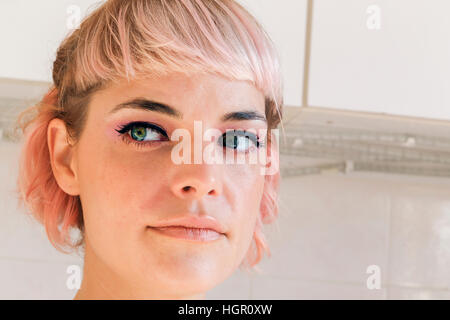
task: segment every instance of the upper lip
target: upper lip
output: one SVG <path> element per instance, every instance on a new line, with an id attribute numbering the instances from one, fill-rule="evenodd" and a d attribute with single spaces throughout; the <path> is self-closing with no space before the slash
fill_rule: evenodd
<path id="1" fill-rule="evenodd" d="M 219 223 L 216 219 L 211 216 L 199 216 L 185 215 L 170 219 L 157 221 L 150 226 L 151 227 L 159 228 L 160 227 L 172 227 L 179 226 L 188 228 L 211 229 L 219 233 L 225 234 L 225 229 L 222 224 Z"/>

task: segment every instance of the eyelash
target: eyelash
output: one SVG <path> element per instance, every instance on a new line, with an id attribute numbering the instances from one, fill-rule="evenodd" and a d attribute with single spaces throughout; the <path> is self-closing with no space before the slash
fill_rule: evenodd
<path id="1" fill-rule="evenodd" d="M 147 146 L 151 146 L 158 143 L 165 142 L 170 140 L 165 130 L 158 126 L 154 124 L 147 122 L 131 122 L 124 125 L 120 125 L 118 129 L 115 129 L 118 133 L 122 140 L 127 144 L 134 144 L 138 149 L 143 148 Z M 140 142 L 132 139 L 131 137 L 127 137 L 130 130 L 136 126 L 153 129 L 162 135 L 167 138 L 167 140 L 143 141 Z M 261 148 L 266 146 L 266 141 L 261 139 L 256 135 L 250 132 L 243 130 L 234 130 L 237 136 L 246 136 L 255 144 L 257 148 Z M 220 137 L 223 138 L 226 133 L 225 133 Z M 249 153 L 248 149 L 245 153 Z"/>
<path id="2" fill-rule="evenodd" d="M 261 139 L 255 134 L 251 132 L 243 130 L 229 130 L 232 131 L 237 135 L 235 136 L 243 136 L 248 138 L 255 144 L 257 148 L 261 148 L 265 146 L 266 145 L 266 141 L 264 141 Z M 220 139 L 223 139 L 225 134 L 221 136 Z M 249 150 L 248 149 L 245 153 L 249 152 Z"/>
<path id="3" fill-rule="evenodd" d="M 146 122 L 131 122 L 124 125 L 120 125 L 118 129 L 115 129 L 121 137 L 123 141 L 127 144 L 134 144 L 138 149 L 143 148 L 147 146 L 151 146 L 158 143 L 169 141 L 169 138 L 165 130 L 154 124 Z M 149 128 L 156 131 L 167 138 L 167 140 L 143 141 L 140 142 L 132 139 L 128 133 L 132 128 L 137 126 L 143 127 L 145 128 Z"/>

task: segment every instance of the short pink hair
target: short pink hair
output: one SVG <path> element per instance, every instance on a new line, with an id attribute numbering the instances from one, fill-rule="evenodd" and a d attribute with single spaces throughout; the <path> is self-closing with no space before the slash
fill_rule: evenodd
<path id="1" fill-rule="evenodd" d="M 19 116 L 18 123 L 25 137 L 20 160 L 20 174 L 18 178 L 19 201 L 27 206 L 29 210 L 45 227 L 49 240 L 60 251 L 67 252 L 83 244 L 83 237 L 76 242 L 71 241 L 70 232 L 72 228 L 84 231 L 82 207 L 79 196 L 68 195 L 58 186 L 52 171 L 47 141 L 47 129 L 49 121 L 56 117 L 65 121 L 70 137 L 77 141 L 85 123 L 89 101 L 92 94 L 111 81 L 164 74 L 171 72 L 194 73 L 214 73 L 232 80 L 242 80 L 249 81 L 264 94 L 269 129 L 276 128 L 280 122 L 283 102 L 281 73 L 278 55 L 270 38 L 253 16 L 234 0 L 135 0 L 131 1 L 109 0 L 96 9 L 83 20 L 80 27 L 67 36 L 58 49 L 53 66 L 53 85 L 40 103 L 27 109 Z M 279 172 L 274 175 L 266 175 L 263 196 L 252 243 L 241 266 L 254 267 L 262 258 L 265 252 L 270 253 L 262 228 L 264 224 L 273 222 L 278 214 L 278 188 L 280 176 Z"/>

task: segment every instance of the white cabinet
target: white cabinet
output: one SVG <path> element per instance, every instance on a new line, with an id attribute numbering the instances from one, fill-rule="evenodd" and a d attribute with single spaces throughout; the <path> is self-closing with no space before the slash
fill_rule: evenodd
<path id="1" fill-rule="evenodd" d="M 302 103 L 304 51 L 306 23 L 306 0 L 238 0 L 241 4 L 251 12 L 264 27 L 275 44 L 279 53 L 282 67 L 284 84 L 284 101 L 286 105 L 295 106 L 300 106 Z"/>
<path id="2" fill-rule="evenodd" d="M 1 41 L 0 64 L 0 77 L 41 81 L 51 81 L 51 71 L 57 48 L 66 34 L 70 32 L 69 28 L 82 18 L 88 10 L 94 8 L 99 1 L 93 0 L 41 0 L 37 1 L 27 0 L 0 0 L 0 37 Z"/>
<path id="3" fill-rule="evenodd" d="M 450 119 L 450 0 L 314 0 L 312 30 L 309 94 L 309 105 L 314 106 L 440 119 Z"/>
<path id="4" fill-rule="evenodd" d="M 0 57 L 0 77 L 42 81 L 51 81 L 51 70 L 57 48 L 64 37 L 70 30 L 67 26 L 75 13 L 70 6 L 78 6 L 82 17 L 102 1 L 96 0 L 42 0 L 38 1 L 24 0 L 0 0 L 0 38 L 2 42 Z M 306 13 L 306 0 L 237 0 L 251 11 L 264 26 L 274 41 L 280 53 L 285 85 L 285 104 L 300 106 L 302 99 L 303 62 Z"/>

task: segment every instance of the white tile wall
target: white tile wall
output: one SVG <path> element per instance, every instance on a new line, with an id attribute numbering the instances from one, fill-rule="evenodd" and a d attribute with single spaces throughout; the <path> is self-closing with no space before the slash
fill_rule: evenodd
<path id="1" fill-rule="evenodd" d="M 388 299 L 405 300 L 450 300 L 450 291 L 446 290 L 429 290 L 425 288 L 406 288 L 402 287 L 400 288 L 394 287 L 389 290 Z"/>
<path id="2" fill-rule="evenodd" d="M 281 278 L 271 277 L 262 277 L 260 278 L 255 278 L 252 284 L 252 299 L 285 299 L 289 300 L 296 299 L 328 299 L 332 300 L 349 299 L 386 299 L 386 289 L 376 290 L 368 290 L 365 286 L 353 284 L 323 281 L 290 280 Z"/>
<path id="3" fill-rule="evenodd" d="M 61 262 L 49 261 L 49 262 L 24 259 L 6 258 L 0 260 L 0 280 L 1 284 L 0 295 L 0 299 L 71 299 L 76 295 L 76 290 L 69 290 L 66 286 L 67 275 L 66 271 L 69 264 Z"/>
<path id="4" fill-rule="evenodd" d="M 281 190 L 281 209 L 278 224 L 265 228 L 273 256 L 264 258 L 260 265 L 262 273 L 249 275 L 239 270 L 228 279 L 207 294 L 208 299 L 425 299 L 433 298 L 444 299 L 450 298 L 450 278 L 447 271 L 450 267 L 450 179 L 356 173 L 348 175 L 328 173 L 324 175 L 284 178 Z M 82 265 L 82 260 L 75 255 L 71 256 L 58 253 L 49 243 L 42 228 L 17 207 L 13 191 L 17 167 L 18 144 L 0 142 L 0 149 L 0 268 L 0 299 L 71 299 L 76 293 L 66 288 L 66 268 L 71 264 Z M 381 290 L 369 290 L 366 286 L 366 267 L 375 264 L 381 268 Z"/>
<path id="5" fill-rule="evenodd" d="M 272 257 L 263 261 L 260 265 L 265 274 L 251 276 L 251 299 L 450 299 L 449 280 L 450 259 L 449 216 L 450 179 L 362 173 L 354 173 L 347 176 L 343 174 L 331 174 L 283 179 L 281 194 L 282 211 L 279 218 L 279 230 L 267 227 L 272 250 Z M 381 271 L 381 289 L 368 290 L 367 285 L 367 266 L 377 264 Z M 226 284 L 215 289 L 215 294 L 220 291 L 228 295 L 230 286 Z"/>
<path id="6" fill-rule="evenodd" d="M 23 208 L 19 208 L 17 204 L 17 197 L 14 191 L 16 178 L 18 170 L 17 161 L 19 145 L 14 143 L 1 141 L 0 146 L 0 255 L 0 299 L 72 299 L 76 291 L 69 290 L 66 286 L 67 275 L 66 271 L 68 266 L 74 264 L 82 266 L 82 259 L 75 255 L 67 255 L 60 253 L 52 247 L 47 239 L 43 228 L 30 217 Z"/>
<path id="7" fill-rule="evenodd" d="M 433 194 L 415 186 L 410 186 L 392 202 L 390 269 L 390 284 L 448 290 L 450 286 L 450 191 L 448 188 L 434 190 Z M 411 202 L 411 198 L 418 199 Z"/>

